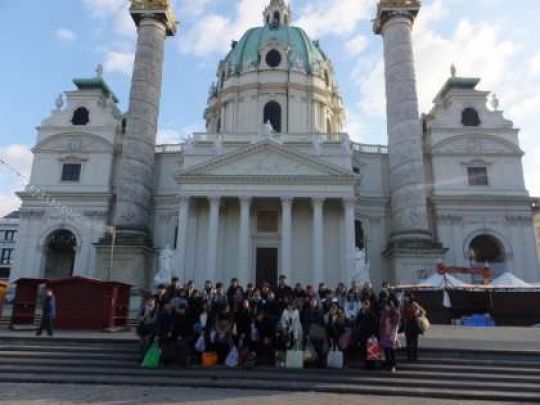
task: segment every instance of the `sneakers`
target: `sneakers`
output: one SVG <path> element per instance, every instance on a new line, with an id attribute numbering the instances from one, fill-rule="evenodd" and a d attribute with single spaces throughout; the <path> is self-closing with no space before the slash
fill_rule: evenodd
<path id="1" fill-rule="evenodd" d="M 392 372 L 390 373 L 396 373 L 397 371 L 396 367 L 392 367 L 390 371 Z"/>

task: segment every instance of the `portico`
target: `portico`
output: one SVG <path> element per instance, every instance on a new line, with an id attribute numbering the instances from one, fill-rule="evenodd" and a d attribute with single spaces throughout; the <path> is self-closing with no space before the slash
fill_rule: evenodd
<path id="1" fill-rule="evenodd" d="M 271 142 L 248 146 L 187 169 L 176 176 L 181 192 L 178 208 L 177 259 L 181 277 L 197 279 L 200 283 L 207 279 L 221 282 L 237 276 L 244 283 L 265 280 L 274 284 L 281 273 L 291 279 L 313 284 L 338 280 L 347 281 L 352 271 L 355 243 L 354 232 L 355 210 L 354 185 L 356 178 L 353 172 Z M 282 175 L 280 171 L 286 171 L 289 175 Z"/>

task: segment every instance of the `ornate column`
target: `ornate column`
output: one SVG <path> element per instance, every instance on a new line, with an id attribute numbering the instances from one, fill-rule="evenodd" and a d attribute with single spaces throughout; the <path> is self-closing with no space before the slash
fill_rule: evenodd
<path id="1" fill-rule="evenodd" d="M 316 197 L 312 198 L 313 212 L 313 263 L 312 263 L 314 275 L 314 282 L 318 284 L 324 281 L 324 221 L 323 212 L 324 198 Z"/>
<path id="2" fill-rule="evenodd" d="M 177 22 L 169 0 L 154 1 L 150 0 L 132 0 L 130 11 L 134 21 L 138 28 L 138 37 L 133 72 L 125 138 L 122 143 L 122 153 L 119 168 L 119 178 L 117 182 L 117 198 L 115 224 L 119 231 L 123 230 L 148 232 L 154 176 L 154 154 L 161 93 L 164 52 L 164 43 L 166 36 L 174 36 L 177 28 Z"/>
<path id="3" fill-rule="evenodd" d="M 355 215 L 356 199 L 353 197 L 348 197 L 343 199 L 344 209 L 344 229 L 345 233 L 344 238 L 346 261 L 346 267 L 344 272 L 342 272 L 341 277 L 339 281 L 347 283 L 351 281 L 350 278 L 355 272 L 356 245 L 355 224 Z"/>
<path id="4" fill-rule="evenodd" d="M 413 283 L 417 281 L 418 270 L 433 267 L 437 261 L 446 251 L 440 244 L 434 242 L 428 219 L 427 198 L 424 171 L 423 134 L 418 105 L 413 48 L 411 34 L 414 21 L 421 7 L 419 0 L 380 0 L 374 25 L 374 32 L 383 36 L 387 106 L 387 129 L 388 133 L 391 210 L 392 219 L 390 240 L 385 255 L 391 260 L 394 281 L 404 283 Z"/>
<path id="5" fill-rule="evenodd" d="M 244 285 L 251 281 L 249 257 L 250 247 L 250 219 L 251 197 L 242 196 L 240 199 L 240 206 L 241 210 L 240 213 L 239 236 L 239 249 L 238 264 L 239 278 Z"/>
<path id="6" fill-rule="evenodd" d="M 282 211 L 281 236 L 281 257 L 282 261 L 281 266 L 281 273 L 291 280 L 292 271 L 292 248 L 291 244 L 292 236 L 292 210 L 293 198 L 289 197 L 281 197 Z"/>
<path id="7" fill-rule="evenodd" d="M 207 256 L 208 260 L 207 265 L 207 278 L 216 283 L 217 269 L 217 246 L 218 242 L 219 220 L 220 198 L 219 196 L 210 196 L 209 199 L 210 208 L 209 206 L 208 239 L 208 249 Z"/>
<path id="8" fill-rule="evenodd" d="M 378 14 L 374 27 L 375 33 L 383 36 L 387 103 L 387 121 L 390 174 L 392 220 L 392 240 L 396 242 L 407 240 L 432 240 L 432 235 L 429 229 L 424 174 L 422 134 L 421 122 L 419 118 L 413 47 L 411 36 L 414 20 L 420 9 L 419 0 L 400 1 L 381 0 L 378 7 Z"/>
<path id="9" fill-rule="evenodd" d="M 190 197 L 181 197 L 179 201 L 178 220 L 178 225 L 176 245 L 177 260 L 177 264 L 176 268 L 175 275 L 180 276 L 184 276 L 184 279 L 186 274 L 185 269 L 186 253 L 187 231 L 187 227 L 188 223 L 190 202 Z"/>

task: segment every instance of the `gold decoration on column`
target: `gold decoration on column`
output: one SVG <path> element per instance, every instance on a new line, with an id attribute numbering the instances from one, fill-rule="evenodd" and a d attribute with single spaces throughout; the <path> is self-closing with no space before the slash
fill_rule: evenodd
<path id="1" fill-rule="evenodd" d="M 170 0 L 131 0 L 130 12 L 133 19 L 137 26 L 138 26 L 142 18 L 154 18 L 163 22 L 167 29 L 167 35 L 174 36 L 176 33 L 179 23 L 176 18 L 175 13 Z"/>
<path id="2" fill-rule="evenodd" d="M 383 7 L 397 7 L 395 8 L 404 7 L 418 7 L 421 5 L 420 0 L 380 0 L 380 6 Z"/>

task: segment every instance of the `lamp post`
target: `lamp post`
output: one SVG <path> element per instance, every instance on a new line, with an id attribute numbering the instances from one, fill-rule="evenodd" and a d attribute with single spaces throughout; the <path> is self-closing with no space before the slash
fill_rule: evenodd
<path id="1" fill-rule="evenodd" d="M 111 236 L 111 240 L 110 259 L 109 266 L 108 268 L 106 281 L 110 281 L 112 273 L 114 260 L 114 252 L 116 241 L 116 227 L 114 226 L 108 226 L 107 229 Z"/>

